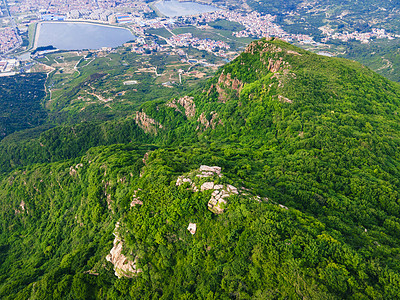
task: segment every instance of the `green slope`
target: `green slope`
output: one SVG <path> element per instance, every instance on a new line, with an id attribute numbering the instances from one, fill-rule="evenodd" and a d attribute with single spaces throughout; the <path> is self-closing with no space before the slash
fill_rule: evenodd
<path id="1" fill-rule="evenodd" d="M 0 250 L 0 297 L 6 299 L 151 299 L 280 299 L 353 299 L 374 298 L 395 299 L 399 294 L 400 205 L 398 191 L 400 187 L 399 124 L 400 87 L 357 63 L 341 59 L 318 56 L 277 40 L 262 40 L 250 44 L 244 53 L 222 69 L 202 89 L 194 91 L 184 99 L 145 103 L 134 118 L 138 124 L 114 126 L 112 122 L 93 131 L 83 128 L 72 134 L 68 128 L 54 129 L 41 135 L 42 144 L 57 137 L 58 144 L 49 143 L 51 150 L 21 160 L 16 169 L 2 178 L 0 191 L 1 215 Z M 113 246 L 113 231 L 119 221 L 116 234 L 122 241 L 127 263 L 135 261 L 139 273 L 119 279 L 113 274 L 113 265 L 104 259 Z M 213 190 L 200 190 L 204 182 L 212 182 L 227 190 L 230 184 L 238 189 L 238 194 L 230 192 L 225 204 L 208 209 Z M 100 144 L 122 142 L 127 144 L 91 148 L 96 142 L 84 144 L 85 136 L 97 137 Z M 199 169 L 200 165 L 219 166 L 223 175 L 203 173 Z M 198 231 L 192 236 L 187 229 L 189 223 L 196 223 Z M 63 145 L 68 145 L 66 155 L 62 154 Z M 157 146 L 139 145 L 150 142 Z"/>

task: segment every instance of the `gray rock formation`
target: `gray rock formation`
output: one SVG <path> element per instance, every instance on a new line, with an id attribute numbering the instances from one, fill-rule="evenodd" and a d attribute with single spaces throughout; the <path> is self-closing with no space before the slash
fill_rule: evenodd
<path id="1" fill-rule="evenodd" d="M 136 112 L 135 121 L 139 127 L 143 129 L 146 133 L 157 134 L 158 129 L 162 129 L 163 127 L 160 123 L 153 119 L 147 116 L 148 115 L 144 112 L 140 112 L 138 111 Z"/>
<path id="2" fill-rule="evenodd" d="M 134 262 L 130 260 L 122 253 L 123 243 L 118 234 L 117 230 L 119 227 L 119 223 L 117 223 L 115 228 L 114 235 L 115 237 L 113 243 L 113 247 L 109 252 L 111 253 L 106 256 L 106 260 L 112 263 L 114 266 L 115 275 L 119 278 L 123 277 L 127 277 L 131 278 L 137 273 L 142 271 L 140 269 L 136 269 L 136 258 Z"/>

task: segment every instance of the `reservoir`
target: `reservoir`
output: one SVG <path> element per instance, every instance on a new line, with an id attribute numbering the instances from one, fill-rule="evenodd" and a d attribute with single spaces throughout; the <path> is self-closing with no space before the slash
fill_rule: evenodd
<path id="1" fill-rule="evenodd" d="M 99 49 L 103 47 L 117 47 L 128 41 L 135 39 L 135 36 L 127 29 L 103 25 L 99 25 L 87 23 L 73 22 L 44 22 L 38 24 L 37 27 L 34 47 L 49 46 L 51 45 L 61 50 L 72 50 L 95 49 Z"/>
<path id="2" fill-rule="evenodd" d="M 164 15 L 168 17 L 174 17 L 181 16 L 194 15 L 208 12 L 212 12 L 220 10 L 219 8 L 210 5 L 206 5 L 193 2 L 182 2 L 175 0 L 167 1 L 161 0 L 155 4 L 155 7 Z"/>

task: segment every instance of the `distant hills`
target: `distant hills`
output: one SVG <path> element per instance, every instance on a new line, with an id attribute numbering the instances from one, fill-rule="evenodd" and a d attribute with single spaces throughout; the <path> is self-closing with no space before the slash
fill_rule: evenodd
<path id="1" fill-rule="evenodd" d="M 319 56 L 277 39 L 264 39 L 251 43 L 239 57 L 219 70 L 207 83 L 184 96 L 164 101 L 148 101 L 126 118 L 105 122 L 56 127 L 33 139 L 21 141 L 14 140 L 2 145 L 0 163 L 2 172 L 0 194 L 0 299 L 241 299 L 332 299 L 395 298 L 399 295 L 400 267 L 398 255 L 400 244 L 400 208 L 399 197 L 400 159 L 398 153 L 400 142 L 400 85 L 385 78 L 358 63 L 344 59 Z"/>

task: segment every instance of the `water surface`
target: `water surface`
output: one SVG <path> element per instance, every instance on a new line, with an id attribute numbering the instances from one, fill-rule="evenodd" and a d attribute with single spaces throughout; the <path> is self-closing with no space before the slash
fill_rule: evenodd
<path id="1" fill-rule="evenodd" d="M 172 0 L 170 1 L 160 1 L 155 4 L 156 8 L 164 15 L 170 17 L 193 15 L 209 12 L 217 11 L 221 9 L 210 5 L 206 5 L 193 2 L 180 2 L 176 0 Z"/>
<path id="2" fill-rule="evenodd" d="M 61 50 L 72 50 L 95 49 L 99 49 L 103 47 L 117 47 L 128 41 L 133 40 L 135 37 L 128 29 L 86 23 L 64 22 L 44 22 L 39 25 L 36 47 L 51 45 Z"/>

